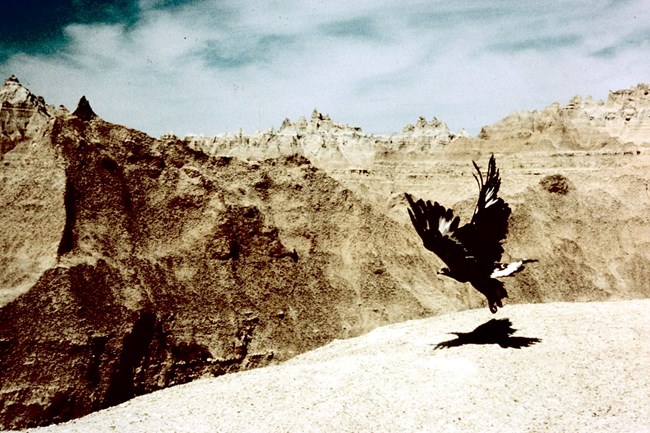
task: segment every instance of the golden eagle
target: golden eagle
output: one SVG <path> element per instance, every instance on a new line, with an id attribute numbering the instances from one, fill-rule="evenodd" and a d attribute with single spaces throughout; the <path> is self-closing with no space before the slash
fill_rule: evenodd
<path id="1" fill-rule="evenodd" d="M 495 314 L 498 308 L 503 306 L 502 299 L 508 296 L 504 284 L 496 278 L 512 275 L 523 268 L 523 264 L 534 260 L 522 260 L 507 264 L 499 262 L 504 251 L 501 243 L 508 233 L 508 221 L 511 211 L 509 206 L 498 194 L 501 181 L 493 154 L 489 161 L 487 174 L 484 178 L 476 162 L 472 161 L 476 172 L 474 176 L 479 187 L 479 196 L 471 221 L 459 228 L 460 218 L 437 202 L 415 200 L 406 192 L 406 197 L 410 207 L 408 212 L 414 227 L 423 241 L 424 247 L 436 254 L 448 266 L 441 269 L 438 273 L 455 279 L 460 282 L 468 282 L 487 298 L 490 311 Z"/>

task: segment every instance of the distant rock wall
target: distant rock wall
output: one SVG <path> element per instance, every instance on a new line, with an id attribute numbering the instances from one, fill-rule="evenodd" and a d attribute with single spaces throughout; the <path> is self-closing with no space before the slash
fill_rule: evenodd
<path id="1" fill-rule="evenodd" d="M 242 131 L 236 134 L 228 134 L 212 137 L 188 136 L 183 139 L 194 148 L 214 156 L 232 156 L 249 160 L 261 160 L 268 158 L 297 154 L 307 158 L 318 167 L 330 171 L 350 170 L 367 172 L 371 170 L 376 159 L 414 157 L 419 157 L 436 152 L 457 138 L 468 137 L 466 133 L 455 134 L 450 131 L 445 123 L 435 118 L 429 122 L 422 117 L 413 125 L 407 125 L 401 134 L 384 135 L 366 134 L 359 128 L 332 122 L 329 116 L 314 110 L 308 122 L 303 116 L 296 122 L 285 119 L 279 131 L 271 130 L 246 136 Z"/>
<path id="2" fill-rule="evenodd" d="M 521 143 L 537 149 L 595 149 L 620 145 L 628 143 L 636 145 L 650 145 L 650 84 L 640 84 L 633 88 L 610 92 L 607 102 L 595 101 L 590 98 L 583 99 L 578 95 L 565 105 L 554 103 L 541 110 L 517 112 L 492 125 L 484 127 L 478 137 L 507 146 Z"/>
<path id="3" fill-rule="evenodd" d="M 574 173 L 543 176 L 538 183 L 509 199 L 513 207 L 506 249 L 511 258 L 528 257 L 539 259 L 538 263 L 531 264 L 525 272 L 518 274 L 510 292 L 513 300 L 524 299 L 528 302 L 579 301 L 641 298 L 650 296 L 650 230 L 650 197 L 647 193 L 648 180 L 639 175 L 641 171 L 627 169 L 613 176 L 609 175 L 613 170 L 604 168 L 604 181 L 587 183 L 583 176 L 579 177 Z"/>
<path id="4" fill-rule="evenodd" d="M 429 121 L 421 116 L 415 124 L 406 125 L 401 132 L 388 135 L 366 134 L 359 128 L 333 122 L 330 117 L 315 110 L 308 121 L 303 116 L 295 123 L 286 118 L 279 131 L 271 130 L 262 133 L 246 134 L 242 131 L 213 137 L 188 136 L 184 139 L 195 148 L 216 156 L 232 156 L 245 159 L 256 160 L 283 155 L 298 154 L 307 158 L 320 168 L 330 171 L 350 170 L 368 172 L 372 170 L 375 162 L 422 159 L 440 152 L 463 153 L 469 150 L 490 147 L 503 152 L 604 149 L 617 149 L 650 146 L 650 84 L 640 84 L 633 88 L 610 92 L 608 100 L 604 102 L 576 96 L 566 105 L 555 103 L 541 110 L 516 112 L 492 125 L 485 126 L 475 139 L 463 131 L 452 133 L 445 123 L 435 118 Z"/>

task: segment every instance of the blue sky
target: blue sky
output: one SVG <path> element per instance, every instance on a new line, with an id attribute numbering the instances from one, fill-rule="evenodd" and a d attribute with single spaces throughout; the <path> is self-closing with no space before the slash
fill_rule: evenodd
<path id="1" fill-rule="evenodd" d="M 419 116 L 438 117 L 456 131 L 462 128 L 475 135 L 482 127 L 521 109 L 539 109 L 555 101 L 564 103 L 577 94 L 605 100 L 608 91 L 633 86 L 640 82 L 650 82 L 650 3 L 646 0 L 549 0 L 421 1 L 399 0 L 320 1 L 138 0 L 3 0 L 0 21 L 0 74 L 5 78 L 13 73 L 35 93 L 44 96 L 48 103 L 73 109 L 84 94 L 98 114 L 106 120 L 136 128 L 156 136 L 166 132 L 214 134 L 244 129 L 248 132 L 280 126 L 285 117 L 309 116 L 314 108 L 331 116 L 334 121 L 362 127 L 363 131 L 381 133 L 400 131 L 405 124 L 415 122 Z"/>

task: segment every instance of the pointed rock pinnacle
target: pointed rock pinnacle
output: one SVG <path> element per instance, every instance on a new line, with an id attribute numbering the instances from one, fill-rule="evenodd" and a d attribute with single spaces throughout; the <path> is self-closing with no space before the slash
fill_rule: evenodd
<path id="1" fill-rule="evenodd" d="M 82 96 L 78 103 L 76 110 L 72 114 L 85 121 L 89 121 L 97 117 L 99 117 L 94 112 L 85 96 Z"/>

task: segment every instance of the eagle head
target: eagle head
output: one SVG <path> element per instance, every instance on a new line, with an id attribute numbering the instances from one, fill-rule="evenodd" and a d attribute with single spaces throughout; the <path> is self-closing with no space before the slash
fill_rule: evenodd
<path id="1" fill-rule="evenodd" d="M 437 271 L 437 274 L 440 275 L 451 276 L 451 272 L 449 268 L 447 267 L 443 267 Z"/>

